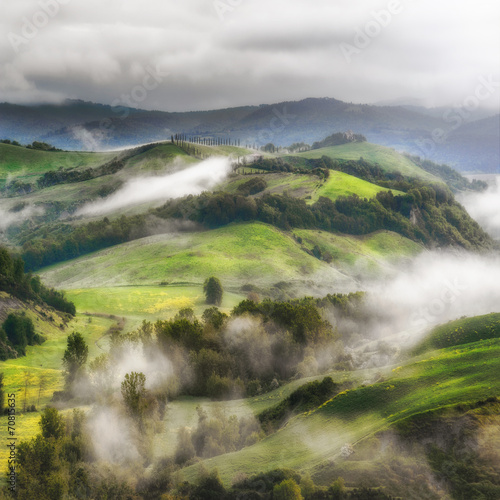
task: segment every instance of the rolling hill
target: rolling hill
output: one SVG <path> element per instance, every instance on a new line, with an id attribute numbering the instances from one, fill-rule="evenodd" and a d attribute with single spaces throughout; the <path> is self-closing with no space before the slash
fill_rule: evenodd
<path id="1" fill-rule="evenodd" d="M 284 146 L 303 140 L 311 144 L 334 132 L 352 130 L 366 136 L 369 141 L 432 159 L 439 162 L 447 162 L 463 171 L 497 172 L 499 159 L 498 140 L 498 117 L 482 118 L 477 122 L 464 123 L 458 130 L 452 130 L 450 124 L 444 120 L 442 112 L 433 113 L 423 108 L 416 107 L 360 105 L 329 98 L 319 99 L 310 98 L 298 101 L 199 112 L 173 113 L 129 109 L 124 119 L 109 106 L 78 101 L 67 101 L 61 105 L 25 106 L 0 103 L 0 136 L 26 143 L 36 140 L 44 140 L 64 149 L 109 149 L 168 139 L 171 134 L 180 133 L 209 137 L 230 137 L 241 140 L 242 144 L 265 145 L 271 132 L 272 142 Z M 449 135 L 443 143 L 432 141 L 432 131 L 443 128 Z M 109 119 L 114 133 L 109 134 L 100 124 L 104 118 Z M 477 131 L 482 128 L 486 129 L 480 138 L 481 144 L 478 148 Z M 278 118 L 281 127 L 269 128 Z"/>

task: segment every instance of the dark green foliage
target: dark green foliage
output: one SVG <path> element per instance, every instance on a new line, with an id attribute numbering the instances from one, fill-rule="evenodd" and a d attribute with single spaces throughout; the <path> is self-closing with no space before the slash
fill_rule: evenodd
<path id="1" fill-rule="evenodd" d="M 406 156 L 414 163 L 424 170 L 443 179 L 450 188 L 455 191 L 467 190 L 482 191 L 486 190 L 488 186 L 486 182 L 480 181 L 476 179 L 470 181 L 456 170 L 444 164 L 438 164 L 427 159 L 423 159 L 418 156 L 415 156 L 407 154 Z"/>
<path id="2" fill-rule="evenodd" d="M 265 322 L 271 320 L 278 325 L 287 329 L 292 333 L 294 341 L 299 344 L 314 343 L 319 343 L 333 339 L 333 331 L 331 325 L 322 319 L 318 310 L 314 302 L 308 299 L 296 300 L 288 302 L 274 302 L 269 299 L 266 299 L 259 303 L 249 300 L 242 301 L 232 311 L 232 316 L 240 316 L 244 314 L 261 315 Z"/>
<path id="3" fill-rule="evenodd" d="M 76 378 L 78 374 L 82 371 L 83 367 L 87 360 L 88 354 L 88 347 L 82 335 L 78 332 L 74 332 L 68 336 L 67 343 L 67 348 L 65 351 L 63 358 L 63 364 L 65 368 L 66 388 L 67 390 L 71 390 L 71 385 Z"/>
<path id="4" fill-rule="evenodd" d="M 41 336 L 36 336 L 32 320 L 24 314 L 18 314 L 11 313 L 7 317 L 2 326 L 2 328 L 6 335 L 9 342 L 20 354 L 24 355 L 26 346 L 38 343 L 37 340 L 41 340 Z"/>
<path id="5" fill-rule="evenodd" d="M 227 314 L 220 312 L 217 307 L 213 307 L 205 310 L 202 316 L 205 323 L 210 325 L 217 330 L 219 330 L 223 327 L 225 323 L 228 318 Z"/>
<path id="6" fill-rule="evenodd" d="M 279 404 L 264 411 L 257 416 L 266 432 L 270 433 L 275 431 L 287 420 L 292 416 L 318 407 L 339 392 L 339 385 L 334 383 L 331 377 L 326 377 L 321 381 L 316 381 L 310 382 L 300 387 L 289 396 L 281 401 Z"/>
<path id="7" fill-rule="evenodd" d="M 256 194 L 263 191 L 267 188 L 267 182 L 261 177 L 253 177 L 253 178 L 243 183 L 238 186 L 237 191 L 246 196 Z"/>
<path id="8" fill-rule="evenodd" d="M 219 279 L 215 277 L 209 277 L 204 283 L 203 289 L 205 294 L 207 304 L 212 304 L 217 306 L 221 306 L 223 295 L 223 290 L 222 285 Z"/>
<path id="9" fill-rule="evenodd" d="M 223 500 L 225 496 L 225 489 L 219 474 L 217 470 L 213 470 L 212 472 L 204 474 L 190 496 L 191 500 Z"/>
<path id="10" fill-rule="evenodd" d="M 65 427 L 63 418 L 55 408 L 50 407 L 46 407 L 41 415 L 40 424 L 42 435 L 45 439 L 51 438 L 60 439 L 64 435 Z"/>
<path id="11" fill-rule="evenodd" d="M 0 246 L 0 291 L 5 291 L 22 300 L 32 300 L 41 304 L 46 304 L 62 312 L 68 313 L 73 316 L 76 312 L 74 304 L 66 300 L 63 293 L 47 287 L 43 284 L 38 276 L 34 277 L 24 272 L 24 261 L 19 257 L 12 257 L 6 249 Z"/>
<path id="12" fill-rule="evenodd" d="M 355 142 L 366 142 L 366 137 L 360 134 L 354 134 L 351 132 L 339 132 L 333 134 L 318 142 L 314 142 L 311 149 L 319 149 L 325 147 L 335 146 Z"/>
<path id="13" fill-rule="evenodd" d="M 129 415 L 138 422 L 141 422 L 145 411 L 147 399 L 147 394 L 145 386 L 146 378 L 142 372 L 132 372 L 125 375 L 125 377 L 121 384 L 121 392 L 126 409 Z"/>
<path id="14" fill-rule="evenodd" d="M 96 168 L 89 168 L 85 170 L 68 169 L 64 171 L 63 167 L 56 171 L 46 171 L 37 181 L 38 188 L 44 188 L 53 186 L 58 184 L 82 182 L 106 175 L 112 175 L 123 169 L 125 165 L 123 160 L 119 160 L 115 158 L 111 161 Z"/>
<path id="15" fill-rule="evenodd" d="M 53 440 L 47 440 L 40 435 L 27 442 L 21 442 L 18 447 L 17 452 L 18 469 L 17 480 L 17 498 L 24 500 L 32 500 L 35 491 L 38 500 L 58 500 L 63 498 L 67 485 L 64 484 L 64 480 L 59 472 L 61 468 L 58 457 L 56 445 Z"/>

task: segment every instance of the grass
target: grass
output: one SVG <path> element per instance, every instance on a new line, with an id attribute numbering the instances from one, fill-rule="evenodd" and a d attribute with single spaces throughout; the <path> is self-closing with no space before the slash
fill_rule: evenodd
<path id="1" fill-rule="evenodd" d="M 127 330 L 138 327 L 143 319 L 153 321 L 173 317 L 181 308 L 193 308 L 196 314 L 200 316 L 207 307 L 202 286 L 149 286 L 137 287 L 132 286 L 128 287 L 112 287 L 68 290 L 66 294 L 68 299 L 74 302 L 78 311 L 94 314 L 108 314 L 128 318 Z M 246 297 L 232 293 L 225 291 L 220 310 L 228 312 Z"/>
<path id="2" fill-rule="evenodd" d="M 203 232 L 173 235 L 168 234 L 149 237 L 120 245 L 67 262 L 44 269 L 41 274 L 46 283 L 65 289 L 128 285 L 154 285 L 165 281 L 170 283 L 179 281 L 200 284 L 208 277 L 213 275 L 220 278 L 224 287 L 239 286 L 246 283 L 267 284 L 309 276 L 321 269 L 322 263 L 313 257 L 304 253 L 290 235 L 263 223 L 243 223 Z"/>
<path id="3" fill-rule="evenodd" d="M 234 453 L 202 461 L 203 465 L 209 469 L 217 467 L 225 484 L 229 485 L 236 474 L 242 472 L 249 475 L 279 467 L 289 467 L 308 472 L 328 460 L 338 460 L 341 448 L 345 443 L 360 443 L 377 433 L 408 417 L 457 404 L 473 402 L 498 395 L 500 391 L 500 380 L 497 375 L 500 371 L 500 339 L 491 339 L 458 348 L 445 349 L 431 353 L 427 359 L 416 359 L 401 367 L 395 368 L 391 377 L 380 383 L 343 392 L 317 409 L 295 417 L 282 429 L 259 443 Z M 182 475 L 187 480 L 195 480 L 201 467 L 197 465 L 183 470 Z"/>
<path id="4" fill-rule="evenodd" d="M 290 173 L 260 173 L 257 177 L 263 178 L 268 184 L 267 188 L 255 196 L 262 196 L 262 194 L 286 194 L 294 197 L 307 199 L 307 203 L 311 204 L 319 200 L 320 197 L 327 197 L 334 200 L 341 196 L 348 196 L 356 194 L 361 198 L 374 198 L 378 192 L 390 190 L 344 173 L 331 170 L 329 178 L 326 182 L 321 182 L 315 175 L 302 175 Z M 238 186 L 256 176 L 239 175 L 228 180 L 230 181 L 225 183 L 219 188 L 225 191 L 238 194 Z M 393 190 L 394 195 L 404 194 L 397 190 Z"/>
<path id="5" fill-rule="evenodd" d="M 436 327 L 426 339 L 414 349 L 414 354 L 420 354 L 429 350 L 462 345 L 482 340 L 500 337 L 500 313 L 493 313 L 487 315 L 471 318 L 464 318 Z"/>
<path id="6" fill-rule="evenodd" d="M 330 175 L 328 179 L 319 189 L 315 191 L 309 203 L 314 203 L 321 197 L 327 197 L 334 200 L 341 196 L 349 196 L 355 194 L 362 198 L 366 198 L 370 199 L 375 197 L 380 192 L 387 192 L 391 190 L 381 187 L 358 178 L 338 171 L 330 171 Z M 394 196 L 405 194 L 393 189 Z"/>
<path id="7" fill-rule="evenodd" d="M 316 159 L 320 158 L 324 155 L 333 159 L 354 160 L 358 160 L 361 158 L 373 163 L 378 163 L 383 170 L 387 172 L 399 172 L 404 175 L 418 177 L 430 181 L 442 181 L 425 171 L 416 165 L 407 158 L 390 148 L 366 142 L 361 143 L 352 143 L 338 146 L 328 147 L 296 154 L 296 156 L 311 159 Z"/>
<path id="8" fill-rule="evenodd" d="M 13 175 L 26 181 L 31 177 L 40 175 L 49 170 L 56 170 L 60 167 L 66 168 L 95 167 L 115 157 L 117 153 L 113 152 L 102 153 L 82 152 L 49 152 L 29 149 L 0 143 L 0 180 L 5 180 L 9 175 Z"/>
<path id="9" fill-rule="evenodd" d="M 38 423 L 40 418 L 40 409 L 49 404 L 54 392 L 63 389 L 62 358 L 67 345 L 67 336 L 74 331 L 78 331 L 83 334 L 89 347 L 89 361 L 102 352 L 96 344 L 97 340 L 104 335 L 107 330 L 115 322 L 106 318 L 91 318 L 90 323 L 88 317 L 77 315 L 68 325 L 66 329 L 59 328 L 51 322 L 43 321 L 32 311 L 27 310 L 27 314 L 35 321 L 35 330 L 41 333 L 46 337 L 46 341 L 38 346 L 28 346 L 26 356 L 0 362 L 0 372 L 4 373 L 4 394 L 16 394 L 16 436 L 19 441 L 32 439 L 40 430 Z M 3 445 L 0 449 L 0 467 L 5 467 L 9 450 Z M 25 402 L 29 405 L 35 405 L 38 411 L 22 413 Z M 7 431 L 7 417 L 2 415 L 0 419 L 0 426 Z"/>
<path id="10" fill-rule="evenodd" d="M 316 230 L 294 230 L 294 234 L 302 239 L 304 246 L 310 250 L 318 245 L 323 255 L 328 252 L 333 258 L 332 264 L 344 272 L 353 273 L 357 276 L 365 276 L 373 273 L 377 273 L 387 265 L 397 263 L 402 259 L 414 257 L 424 249 L 420 245 L 396 233 L 388 231 L 379 231 L 368 235 L 354 236 L 337 234 Z"/>

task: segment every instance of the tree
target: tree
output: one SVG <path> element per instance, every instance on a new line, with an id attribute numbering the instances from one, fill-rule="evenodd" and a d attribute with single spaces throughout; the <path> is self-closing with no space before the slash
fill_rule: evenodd
<path id="1" fill-rule="evenodd" d="M 184 427 L 179 430 L 177 437 L 177 447 L 175 453 L 175 463 L 177 464 L 182 465 L 196 456 L 196 453 L 191 438 L 191 434 L 187 428 Z"/>
<path id="2" fill-rule="evenodd" d="M 273 499 L 278 500 L 303 500 L 300 487 L 293 479 L 283 480 L 279 485 L 275 485 L 273 489 Z"/>
<path id="3" fill-rule="evenodd" d="M 88 347 L 82 335 L 78 332 L 74 332 L 68 336 L 67 343 L 67 348 L 62 359 L 66 370 L 66 384 L 68 390 L 78 374 L 82 369 L 87 360 L 88 354 Z"/>
<path id="4" fill-rule="evenodd" d="M 121 392 L 128 414 L 140 423 L 142 419 L 146 404 L 147 398 L 147 393 L 145 388 L 146 376 L 141 372 L 131 372 L 130 374 L 126 374 L 124 380 L 121 384 Z"/>
<path id="5" fill-rule="evenodd" d="M 4 385 L 4 372 L 0 373 L 0 414 L 3 414 L 4 404 L 5 400 Z"/>
<path id="6" fill-rule="evenodd" d="M 56 439 L 56 440 L 62 437 L 64 434 L 65 427 L 64 422 L 62 415 L 58 411 L 58 410 L 52 407 L 46 407 L 42 413 L 41 418 L 39 425 L 40 425 L 42 432 L 42 436 L 47 439 L 52 437 Z"/>
<path id="7" fill-rule="evenodd" d="M 210 277 L 205 281 L 204 286 L 204 291 L 206 298 L 206 303 L 212 305 L 220 306 L 222 302 L 223 293 L 223 289 L 221 283 L 219 279 L 215 277 Z"/>

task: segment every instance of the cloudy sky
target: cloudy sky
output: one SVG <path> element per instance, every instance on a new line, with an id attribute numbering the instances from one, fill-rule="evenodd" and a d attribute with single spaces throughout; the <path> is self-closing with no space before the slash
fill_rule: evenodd
<path id="1" fill-rule="evenodd" d="M 0 37 L 0 101 L 19 102 L 57 101 L 66 98 L 75 98 L 116 105 L 126 103 L 135 107 L 173 111 L 203 109 L 294 100 L 310 97 L 330 97 L 353 102 L 378 102 L 411 97 L 428 106 L 460 104 L 474 93 L 481 77 L 500 82 L 500 2 L 494 0 L 303 0 L 1 0 Z M 493 82 L 490 98 L 483 100 L 484 105 L 492 108 L 498 105 L 499 86 Z"/>

